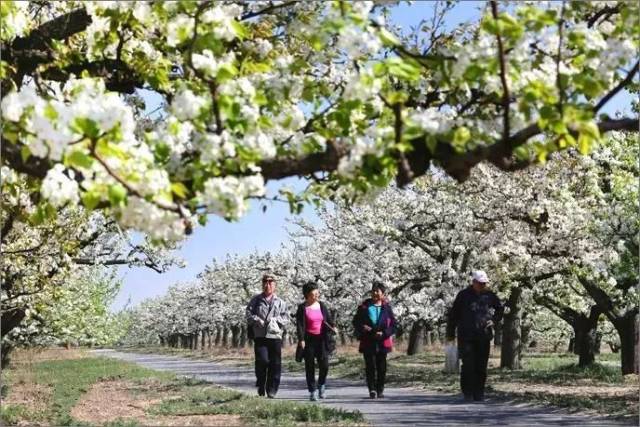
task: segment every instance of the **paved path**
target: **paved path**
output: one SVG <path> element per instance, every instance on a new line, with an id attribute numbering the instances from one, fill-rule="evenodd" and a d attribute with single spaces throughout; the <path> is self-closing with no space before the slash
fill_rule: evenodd
<path id="1" fill-rule="evenodd" d="M 600 417 L 567 414 L 564 410 L 501 402 L 463 403 L 458 396 L 409 388 L 387 387 L 384 400 L 371 400 L 366 395 L 366 387 L 358 382 L 347 380 L 333 380 L 329 379 L 327 390 L 327 399 L 318 403 L 350 410 L 359 410 L 373 426 L 458 426 L 497 425 L 520 426 L 604 426 L 625 424 Z M 223 386 L 255 394 L 255 377 L 252 369 L 224 364 L 183 358 L 173 356 L 127 353 L 110 350 L 96 350 L 97 354 L 136 363 L 149 368 L 168 371 L 205 380 Z M 303 375 L 283 373 L 278 399 L 301 401 L 308 401 L 308 393 Z"/>

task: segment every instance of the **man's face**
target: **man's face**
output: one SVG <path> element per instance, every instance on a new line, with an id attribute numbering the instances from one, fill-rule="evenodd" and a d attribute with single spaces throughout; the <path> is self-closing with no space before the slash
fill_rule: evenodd
<path id="1" fill-rule="evenodd" d="M 371 291 L 372 299 L 375 301 L 379 301 L 383 298 L 384 294 L 381 290 L 376 288 Z"/>
<path id="2" fill-rule="evenodd" d="M 472 285 L 473 289 L 478 293 L 482 293 L 486 291 L 487 289 L 487 283 L 485 282 L 480 282 L 476 280 L 473 280 Z"/>
<path id="3" fill-rule="evenodd" d="M 274 279 L 272 278 L 268 278 L 264 280 L 263 280 L 262 284 L 263 288 L 263 293 L 267 296 L 269 296 L 273 294 L 275 290 L 276 284 Z"/>

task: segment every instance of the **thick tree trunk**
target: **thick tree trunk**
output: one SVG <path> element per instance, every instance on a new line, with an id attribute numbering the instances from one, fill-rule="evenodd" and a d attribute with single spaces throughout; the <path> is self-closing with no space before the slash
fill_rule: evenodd
<path id="1" fill-rule="evenodd" d="M 578 316 L 573 326 L 575 336 L 574 351 L 579 357 L 578 365 L 581 367 L 585 367 L 595 362 L 596 346 L 599 344 L 597 338 L 597 328 L 598 322 L 601 312 L 596 306 L 592 306 L 589 317 L 585 316 Z"/>
<path id="2" fill-rule="evenodd" d="M 431 330 L 427 330 L 425 333 L 425 341 L 424 345 L 428 347 L 430 347 L 432 344 L 432 336 L 433 332 Z"/>
<path id="3" fill-rule="evenodd" d="M 508 301 L 509 312 L 504 317 L 501 353 L 501 362 L 500 367 L 510 369 L 520 369 L 521 353 L 521 330 L 520 325 L 522 289 L 519 287 L 515 287 L 511 291 Z"/>
<path id="4" fill-rule="evenodd" d="M 409 342 L 407 348 L 407 355 L 412 355 L 422 353 L 424 349 L 424 344 L 425 322 L 422 320 L 416 320 L 413 324 L 410 331 L 409 338 Z"/>
<path id="5" fill-rule="evenodd" d="M 639 335 L 638 315 L 637 309 L 628 313 L 623 317 L 616 319 L 613 323 L 620 337 L 621 362 L 622 374 L 624 375 L 628 374 L 639 373 Z"/>

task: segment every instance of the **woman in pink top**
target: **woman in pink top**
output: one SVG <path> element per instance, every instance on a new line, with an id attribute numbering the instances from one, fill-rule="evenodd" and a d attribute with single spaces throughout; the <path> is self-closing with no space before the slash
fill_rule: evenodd
<path id="1" fill-rule="evenodd" d="M 309 282 L 302 287 L 305 301 L 299 305 L 296 314 L 298 344 L 303 350 L 307 385 L 311 401 L 316 401 L 319 396 L 322 400 L 325 396 L 325 385 L 328 372 L 328 363 L 329 355 L 335 351 L 335 336 L 336 330 L 332 316 L 324 303 L 319 301 L 319 292 L 316 283 Z M 315 366 L 317 360 L 319 370 L 318 381 L 315 377 Z"/>

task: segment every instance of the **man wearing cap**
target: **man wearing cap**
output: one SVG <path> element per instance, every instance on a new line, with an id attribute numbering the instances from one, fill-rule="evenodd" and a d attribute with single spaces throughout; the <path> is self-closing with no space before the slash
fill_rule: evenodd
<path id="1" fill-rule="evenodd" d="M 461 389 L 466 401 L 484 401 L 484 392 L 487 373 L 487 365 L 493 332 L 492 328 L 494 324 L 501 320 L 504 310 L 502 305 L 495 293 L 487 289 L 488 277 L 484 271 L 478 270 L 472 273 L 472 284 L 458 293 L 448 316 L 447 329 L 447 337 L 450 341 L 454 340 L 457 328 L 458 346 L 458 352 L 462 361 L 461 374 Z"/>
<path id="2" fill-rule="evenodd" d="M 263 292 L 253 297 L 246 308 L 246 318 L 252 330 L 254 341 L 256 385 L 260 396 L 275 397 L 279 387 L 281 375 L 281 356 L 282 338 L 284 326 L 288 323 L 289 315 L 286 302 L 275 295 L 276 282 L 274 276 L 265 273 L 262 278 L 262 288 Z"/>

